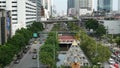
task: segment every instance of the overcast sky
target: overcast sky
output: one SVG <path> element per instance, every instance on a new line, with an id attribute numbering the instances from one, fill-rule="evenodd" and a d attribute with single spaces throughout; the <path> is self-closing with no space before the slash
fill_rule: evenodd
<path id="1" fill-rule="evenodd" d="M 62 11 L 66 12 L 67 10 L 67 0 L 53 0 L 53 3 L 56 7 L 57 12 L 62 12 Z M 113 0 L 113 10 L 117 10 L 118 8 L 118 0 Z M 93 6 L 96 11 L 97 8 L 97 2 L 96 1 L 98 0 L 93 0 L 93 4 L 94 2 Z"/>

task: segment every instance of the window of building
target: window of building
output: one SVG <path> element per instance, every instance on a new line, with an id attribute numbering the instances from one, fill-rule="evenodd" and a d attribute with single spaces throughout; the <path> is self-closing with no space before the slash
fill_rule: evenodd
<path id="1" fill-rule="evenodd" d="M 12 18 L 12 20 L 17 20 L 17 18 Z"/>
<path id="2" fill-rule="evenodd" d="M 17 14 L 12 14 L 12 16 L 17 16 Z"/>
<path id="3" fill-rule="evenodd" d="M 13 1 L 12 3 L 17 3 L 17 1 Z"/>
<path id="4" fill-rule="evenodd" d="M 6 1 L 0 1 L 0 3 L 6 3 Z"/>
<path id="5" fill-rule="evenodd" d="M 17 10 L 12 10 L 12 12 L 17 12 Z"/>
<path id="6" fill-rule="evenodd" d="M 14 7 L 18 7 L 16 6 L 11 6 Z"/>

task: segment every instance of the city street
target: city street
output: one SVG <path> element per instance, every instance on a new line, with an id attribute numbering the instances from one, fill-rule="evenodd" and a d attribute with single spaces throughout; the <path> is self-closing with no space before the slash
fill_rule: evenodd
<path id="1" fill-rule="evenodd" d="M 120 68 L 120 0 L 67 0 L 0 0 L 0 68 Z"/>
<path id="2" fill-rule="evenodd" d="M 39 49 L 37 48 L 41 45 L 37 43 L 38 44 L 35 44 L 31 45 L 31 49 L 27 52 L 28 53 L 24 55 L 24 56 L 20 61 L 20 63 L 12 65 L 14 66 L 10 68 L 30 68 L 37 67 L 37 59 L 32 59 L 32 54 L 33 56 L 32 52 L 30 55 L 30 51 L 34 48 Z M 40 63 L 40 65 L 41 65 L 41 64 Z"/>
<path id="3" fill-rule="evenodd" d="M 47 34 L 40 34 L 40 38 L 37 38 L 37 43 L 34 43 L 31 46 L 30 50 L 23 57 L 18 64 L 14 64 L 10 66 L 10 68 L 38 68 L 38 57 L 36 59 L 32 59 L 33 56 L 33 53 L 31 53 L 33 51 L 33 49 L 36 49 L 38 54 L 39 49 L 41 45 L 44 44 L 46 38 L 47 38 Z M 53 27 L 53 24 L 47 25 L 47 27 L 50 27 L 48 29 L 46 29 L 44 31 L 50 31 L 52 28 Z M 44 65 L 39 62 L 39 67 L 42 68 L 46 67 L 46 65 Z M 37 55 L 38 56 L 38 55 Z"/>

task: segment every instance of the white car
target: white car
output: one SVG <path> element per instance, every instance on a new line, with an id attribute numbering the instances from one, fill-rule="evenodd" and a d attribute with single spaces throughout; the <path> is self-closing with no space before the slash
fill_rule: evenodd
<path id="1" fill-rule="evenodd" d="M 117 57 L 113 54 L 112 53 L 111 58 L 115 58 Z"/>
<path id="2" fill-rule="evenodd" d="M 110 63 L 108 64 L 115 64 L 115 63 L 114 59 L 110 58 L 108 62 Z"/>
<path id="3" fill-rule="evenodd" d="M 110 68 L 116 68 L 112 65 L 110 65 Z"/>
<path id="4" fill-rule="evenodd" d="M 116 55 L 120 58 L 120 54 Z"/>

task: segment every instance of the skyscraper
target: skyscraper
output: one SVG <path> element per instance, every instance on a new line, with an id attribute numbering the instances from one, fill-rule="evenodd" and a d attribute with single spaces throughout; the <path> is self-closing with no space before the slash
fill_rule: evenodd
<path id="1" fill-rule="evenodd" d="M 120 13 L 120 0 L 118 0 L 118 9 Z"/>
<path id="2" fill-rule="evenodd" d="M 112 11 L 112 0 L 98 0 L 98 5 L 97 10 L 100 11 L 104 11 L 108 12 Z"/>
<path id="3" fill-rule="evenodd" d="M 68 13 L 70 8 L 75 8 L 75 1 L 73 0 L 67 0 L 67 13 Z"/>
<path id="4" fill-rule="evenodd" d="M 52 0 L 42 0 L 42 5 L 44 9 L 45 15 L 44 17 L 47 18 L 49 18 L 52 12 L 50 11 L 52 11 L 51 6 L 52 8 L 51 1 Z"/>
<path id="5" fill-rule="evenodd" d="M 92 4 L 93 6 L 92 0 L 75 0 L 75 6 L 77 14 L 82 15 L 87 15 L 85 14 L 89 15 L 90 13 L 90 16 L 93 11 L 93 7 Z"/>
<path id="6" fill-rule="evenodd" d="M 79 7 L 82 8 L 92 9 L 92 0 L 80 0 L 79 2 L 79 4 L 80 2 Z"/>

